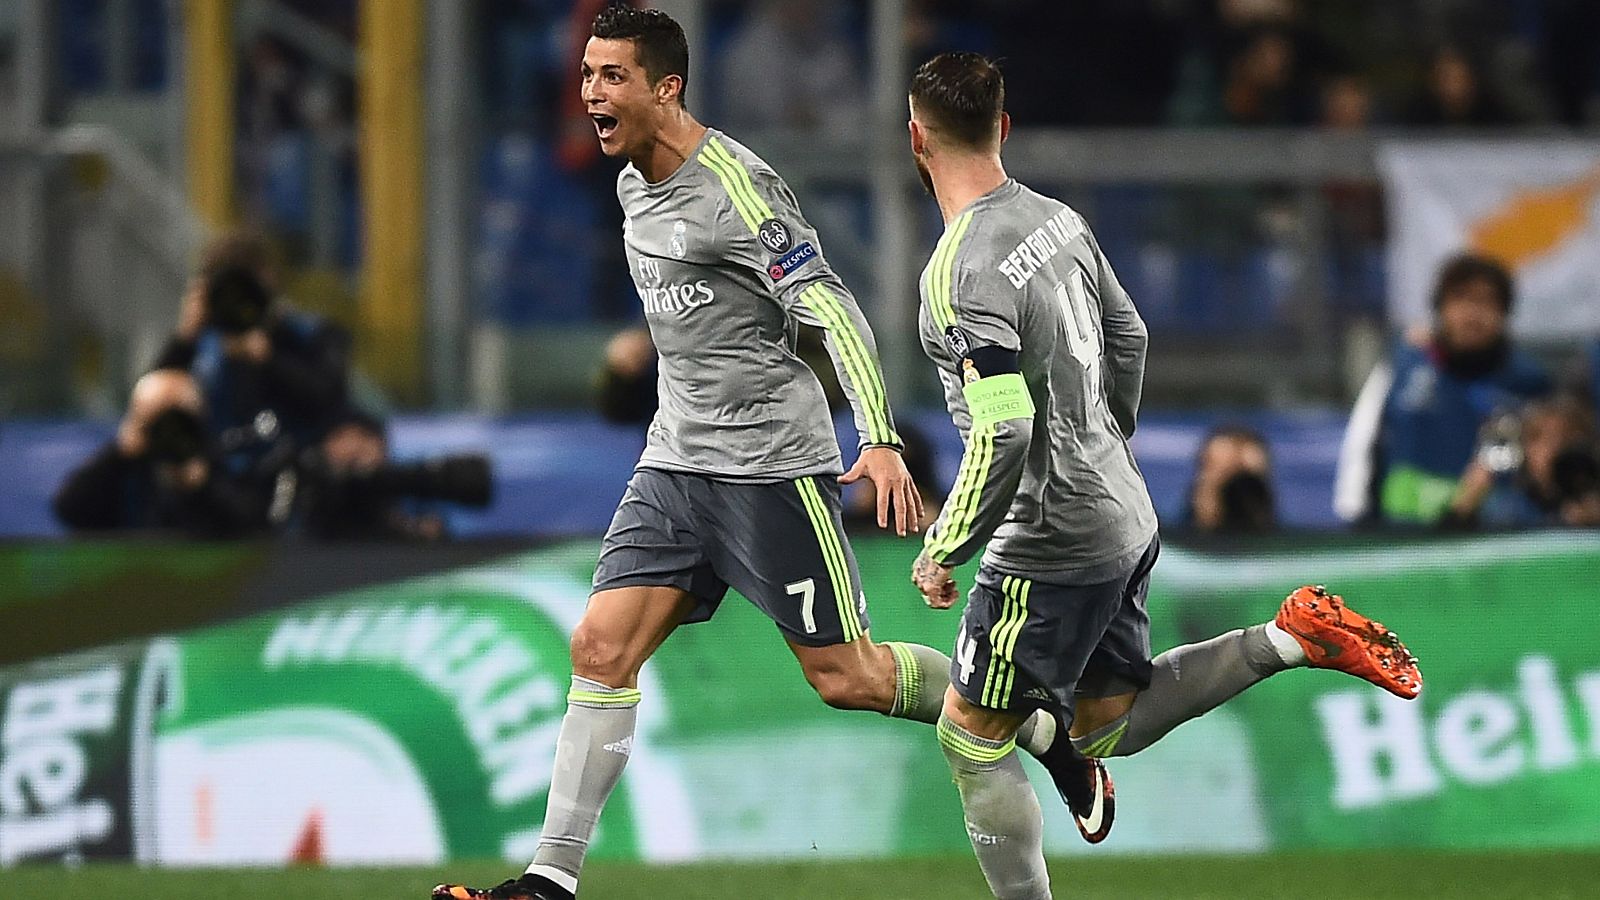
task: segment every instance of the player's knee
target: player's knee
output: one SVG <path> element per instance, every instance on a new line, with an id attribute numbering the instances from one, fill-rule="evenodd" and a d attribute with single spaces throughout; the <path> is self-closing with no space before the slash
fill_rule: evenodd
<path id="1" fill-rule="evenodd" d="M 1125 716 L 1131 709 L 1136 694 L 1129 693 L 1105 698 L 1078 698 L 1075 704 L 1074 715 L 1071 732 L 1074 736 L 1082 736 L 1099 730 Z"/>
<path id="2" fill-rule="evenodd" d="M 629 657 L 625 642 L 605 634 L 585 621 L 581 621 L 573 633 L 570 642 L 570 654 L 574 675 L 613 687 L 620 687 L 632 683 L 637 667 Z"/>

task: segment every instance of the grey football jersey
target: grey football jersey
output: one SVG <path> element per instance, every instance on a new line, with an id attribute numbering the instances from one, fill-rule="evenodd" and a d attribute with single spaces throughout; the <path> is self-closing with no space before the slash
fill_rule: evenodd
<path id="1" fill-rule="evenodd" d="M 887 400 L 873 335 L 853 296 L 826 263 L 818 235 L 806 221 L 787 185 L 760 158 L 716 130 L 709 130 L 690 157 L 670 177 L 652 185 L 630 164 L 620 173 L 617 188 L 625 219 L 626 254 L 659 358 L 659 408 L 638 466 L 741 479 L 780 480 L 842 471 L 841 457 L 821 383 L 794 351 L 800 323 L 819 327 L 851 406 L 862 445 L 900 446 Z"/>
<path id="2" fill-rule="evenodd" d="M 1080 215 L 1063 204 L 1010 180 L 971 204 L 949 224 L 922 276 L 919 328 L 923 348 L 939 369 L 949 408 L 966 446 L 956 483 L 924 546 L 935 560 L 951 566 L 962 563 L 987 544 L 985 560 L 1002 569 L 1035 575 L 1089 568 L 1144 549 L 1158 527 L 1151 499 L 1127 442 L 1134 429 L 1141 390 L 1147 337 L 1145 326 Z"/>

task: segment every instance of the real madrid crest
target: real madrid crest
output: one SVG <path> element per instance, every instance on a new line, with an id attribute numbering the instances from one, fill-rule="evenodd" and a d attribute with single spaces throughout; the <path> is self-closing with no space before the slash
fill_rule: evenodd
<path id="1" fill-rule="evenodd" d="M 669 245 L 669 250 L 674 259 L 683 259 L 687 253 L 686 240 L 687 225 L 683 220 L 679 220 L 674 223 L 672 236 Z"/>

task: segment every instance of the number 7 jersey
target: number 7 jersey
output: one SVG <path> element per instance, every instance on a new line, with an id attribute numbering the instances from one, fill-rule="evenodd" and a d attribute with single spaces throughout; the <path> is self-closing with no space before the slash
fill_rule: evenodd
<path id="1" fill-rule="evenodd" d="M 1035 576 L 1099 566 L 1145 548 L 1158 525 L 1147 488 L 1127 442 L 1136 425 L 1147 341 L 1146 328 L 1080 215 L 1065 205 L 1009 180 L 967 207 L 950 222 L 922 276 L 919 330 L 923 348 L 938 368 L 950 412 L 966 446 L 955 484 L 924 545 L 932 559 L 946 565 L 960 565 L 987 544 L 986 562 L 1002 570 Z"/>

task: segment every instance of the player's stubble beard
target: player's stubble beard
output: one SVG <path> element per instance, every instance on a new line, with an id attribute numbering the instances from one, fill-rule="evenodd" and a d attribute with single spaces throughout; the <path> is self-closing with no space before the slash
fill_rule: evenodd
<path id="1" fill-rule="evenodd" d="M 918 173 L 927 193 L 937 200 L 937 196 L 931 174 L 931 172 L 920 154 L 914 154 L 913 157 Z"/>

